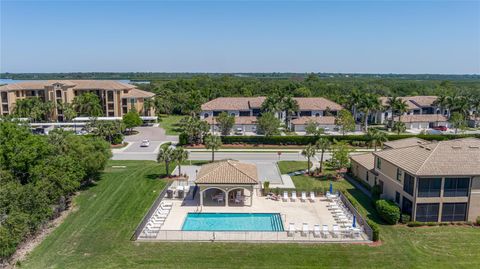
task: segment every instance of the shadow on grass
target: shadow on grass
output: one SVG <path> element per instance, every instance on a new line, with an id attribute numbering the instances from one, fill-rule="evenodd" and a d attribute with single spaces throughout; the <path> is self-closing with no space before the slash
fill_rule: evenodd
<path id="1" fill-rule="evenodd" d="M 365 209 L 366 213 L 366 217 L 380 225 L 384 225 L 386 224 L 380 217 L 375 209 L 373 200 L 363 193 L 362 191 L 355 188 L 351 188 L 346 190 L 348 194 L 352 197 Z M 359 212 L 362 213 L 364 212 Z"/>
<path id="2" fill-rule="evenodd" d="M 163 179 L 168 176 L 164 173 L 152 173 L 154 174 L 149 174 L 144 177 L 148 178 L 146 179 L 157 180 Z"/>

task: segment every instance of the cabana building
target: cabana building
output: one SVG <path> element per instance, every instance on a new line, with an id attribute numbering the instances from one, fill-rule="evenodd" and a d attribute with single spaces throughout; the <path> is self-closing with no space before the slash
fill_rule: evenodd
<path id="1" fill-rule="evenodd" d="M 256 165 L 247 163 L 243 163 L 235 160 L 225 160 L 208 164 L 202 166 L 195 181 L 200 195 L 200 206 L 251 206 L 253 201 L 254 188 L 259 184 Z"/>

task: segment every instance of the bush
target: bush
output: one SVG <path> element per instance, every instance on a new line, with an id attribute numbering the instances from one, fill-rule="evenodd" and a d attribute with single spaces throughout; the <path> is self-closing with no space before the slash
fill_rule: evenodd
<path id="1" fill-rule="evenodd" d="M 188 143 L 188 134 L 182 132 L 179 136 L 179 145 L 187 145 Z"/>
<path id="2" fill-rule="evenodd" d="M 114 135 L 113 134 L 112 140 L 112 144 L 117 145 L 122 143 L 124 138 L 123 134 L 119 133 L 118 133 Z"/>
<path id="3" fill-rule="evenodd" d="M 480 226 L 480 216 L 477 216 L 476 221 L 476 225 L 479 226 Z"/>
<path id="4" fill-rule="evenodd" d="M 380 232 L 379 226 L 374 222 L 368 219 L 366 221 L 369 226 L 371 227 L 372 231 L 372 240 L 376 242 L 377 241 L 379 240 L 379 236 Z"/>
<path id="5" fill-rule="evenodd" d="M 375 206 L 377 211 L 382 218 L 383 219 L 389 224 L 393 225 L 397 223 L 399 221 L 400 217 L 400 209 L 393 201 L 385 200 L 381 199 L 383 200 L 378 200 L 375 202 Z"/>
<path id="6" fill-rule="evenodd" d="M 379 185 L 375 185 L 371 188 L 371 192 L 373 201 L 375 201 L 381 198 L 380 197 L 380 196 L 382 192 L 380 187 Z"/>
<path id="7" fill-rule="evenodd" d="M 407 226 L 409 227 L 413 227 L 430 226 L 439 226 L 440 224 L 441 223 L 433 222 L 422 222 L 415 221 L 407 223 Z"/>
<path id="8" fill-rule="evenodd" d="M 406 224 L 410 222 L 411 220 L 411 216 L 408 214 L 401 214 L 401 217 L 400 222 L 404 224 Z"/>

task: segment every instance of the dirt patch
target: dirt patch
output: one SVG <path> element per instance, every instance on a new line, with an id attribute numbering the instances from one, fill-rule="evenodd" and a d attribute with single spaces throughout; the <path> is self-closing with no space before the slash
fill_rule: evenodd
<path id="1" fill-rule="evenodd" d="M 110 145 L 111 150 L 112 149 L 117 149 L 125 147 L 128 145 L 128 142 L 126 142 L 122 144 Z"/>
<path id="2" fill-rule="evenodd" d="M 0 265 L 0 268 L 17 268 L 16 264 L 20 261 L 20 262 L 24 260 L 29 253 L 37 246 L 56 228 L 63 222 L 68 215 L 78 209 L 73 203 L 68 209 L 60 213 L 58 217 L 50 221 L 34 235 L 30 237 L 25 240 L 18 246 L 16 251 L 9 260 L 7 264 Z"/>

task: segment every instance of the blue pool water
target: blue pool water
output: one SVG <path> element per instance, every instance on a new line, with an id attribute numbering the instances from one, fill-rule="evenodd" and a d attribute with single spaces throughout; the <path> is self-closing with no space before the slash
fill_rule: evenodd
<path id="1" fill-rule="evenodd" d="M 280 214 L 276 213 L 188 213 L 183 225 L 182 230 L 189 231 L 283 231 L 284 229 Z"/>

